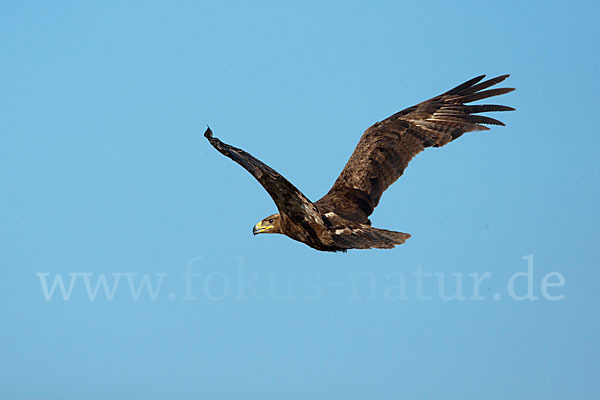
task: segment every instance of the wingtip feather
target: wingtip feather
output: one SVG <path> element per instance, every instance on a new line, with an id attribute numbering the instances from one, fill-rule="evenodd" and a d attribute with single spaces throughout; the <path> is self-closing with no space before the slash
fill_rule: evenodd
<path id="1" fill-rule="evenodd" d="M 471 79 L 451 89 L 444 94 L 456 94 L 467 88 L 468 88 L 476 84 L 482 80 L 487 76 L 484 74 Z"/>
<path id="2" fill-rule="evenodd" d="M 510 74 L 502 74 L 504 75 L 500 75 L 492 79 L 497 80 L 497 83 L 501 82 L 510 77 Z"/>
<path id="3" fill-rule="evenodd" d="M 207 124 L 207 128 L 204 134 L 204 137 L 210 140 L 211 139 L 213 138 L 212 131 L 208 125 Z"/>

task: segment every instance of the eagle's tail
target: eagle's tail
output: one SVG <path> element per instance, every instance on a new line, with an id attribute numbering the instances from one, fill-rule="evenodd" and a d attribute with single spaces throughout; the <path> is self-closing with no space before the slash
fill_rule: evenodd
<path id="1" fill-rule="evenodd" d="M 350 228 L 334 230 L 332 237 L 336 245 L 344 249 L 366 249 L 373 248 L 388 249 L 405 242 L 411 235 L 406 233 L 375 228 L 365 225 L 363 225 L 358 228 L 350 229 Z"/>

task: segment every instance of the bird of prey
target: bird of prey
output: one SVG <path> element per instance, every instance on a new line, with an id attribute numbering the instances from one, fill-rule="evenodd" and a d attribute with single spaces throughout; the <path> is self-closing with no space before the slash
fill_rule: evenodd
<path id="1" fill-rule="evenodd" d="M 486 104 L 466 105 L 471 102 L 511 92 L 513 88 L 489 88 L 506 79 L 510 75 L 503 75 L 484 81 L 485 74 L 472 79 L 442 94 L 399 112 L 369 127 L 363 134 L 349 160 L 328 193 L 319 200 L 312 202 L 290 182 L 277 172 L 245 151 L 227 144 L 214 137 L 210 128 L 203 133 L 213 147 L 246 169 L 259 182 L 272 198 L 279 212 L 263 219 L 253 227 L 253 234 L 270 233 L 283 234 L 320 251 L 343 252 L 349 249 L 390 248 L 403 243 L 409 238 L 410 234 L 371 227 L 369 218 L 385 190 L 400 177 L 412 158 L 427 147 L 441 147 L 458 138 L 466 132 L 488 130 L 486 124 L 505 125 L 498 120 L 477 114 L 485 112 L 512 111 L 513 107 Z"/>

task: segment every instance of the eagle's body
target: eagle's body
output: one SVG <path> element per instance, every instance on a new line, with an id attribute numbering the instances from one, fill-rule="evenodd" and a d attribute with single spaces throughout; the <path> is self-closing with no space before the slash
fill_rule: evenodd
<path id="1" fill-rule="evenodd" d="M 324 197 L 314 203 L 309 200 L 293 185 L 274 170 L 241 149 L 228 145 L 213 137 L 211 129 L 206 129 L 205 136 L 216 149 L 239 164 L 251 173 L 269 193 L 277 206 L 279 213 L 265 218 L 254 227 L 253 233 L 280 233 L 318 250 L 327 251 L 344 251 L 348 249 L 391 248 L 404 242 L 411 236 L 405 233 L 373 228 L 368 218 L 378 204 L 383 192 L 400 177 L 411 159 L 427 147 L 440 147 L 459 137 L 466 132 L 490 129 L 481 124 L 505 125 L 498 120 L 473 114 L 484 112 L 515 110 L 510 107 L 498 105 L 465 105 L 474 101 L 510 92 L 513 88 L 486 89 L 506 79 L 508 74 L 479 83 L 485 76 L 474 78 L 441 95 L 399 112 L 367 129 L 364 133 L 346 165 L 330 190 Z"/>

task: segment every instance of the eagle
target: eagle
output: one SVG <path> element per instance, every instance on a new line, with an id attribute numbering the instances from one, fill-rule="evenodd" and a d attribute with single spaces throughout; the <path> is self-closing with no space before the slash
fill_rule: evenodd
<path id="1" fill-rule="evenodd" d="M 278 172 L 243 150 L 229 145 L 214 137 L 209 126 L 203 134 L 214 148 L 246 169 L 266 190 L 274 202 L 279 212 L 263 219 L 252 228 L 253 234 L 283 234 L 316 250 L 331 252 L 345 252 L 350 249 L 388 249 L 405 242 L 411 234 L 372 227 L 369 218 L 378 204 L 384 191 L 401 176 L 413 157 L 428 147 L 441 147 L 458 138 L 467 132 L 489 130 L 486 125 L 504 125 L 501 121 L 477 114 L 487 112 L 514 111 L 511 106 L 469 103 L 510 92 L 515 88 L 489 88 L 509 78 L 508 74 L 483 81 L 484 75 L 473 78 L 440 95 L 398 112 L 368 128 L 363 134 L 350 158 L 327 194 L 315 202 L 310 201 L 304 194 Z"/>

